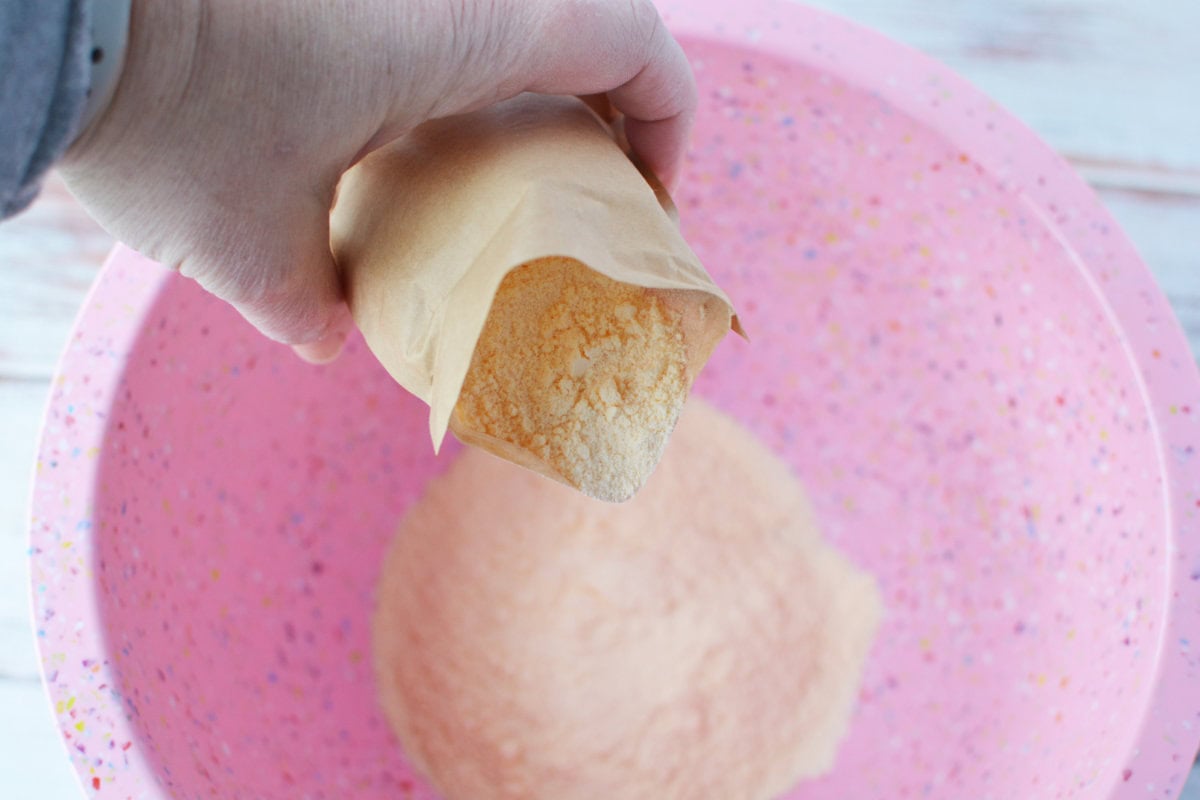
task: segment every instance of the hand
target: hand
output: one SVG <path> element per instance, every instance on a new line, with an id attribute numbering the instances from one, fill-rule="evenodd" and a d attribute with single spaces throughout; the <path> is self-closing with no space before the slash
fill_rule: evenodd
<path id="1" fill-rule="evenodd" d="M 329 249 L 328 215 L 339 176 L 364 155 L 429 119 L 470 111 L 526 91 L 581 95 L 607 91 L 614 106 L 626 115 L 628 141 L 644 162 L 669 184 L 675 180 L 696 106 L 695 85 L 682 51 L 665 30 L 650 0 L 341 0 L 333 4 L 298 0 L 134 0 L 126 65 L 112 102 L 75 143 L 61 167 L 68 183 L 87 209 L 113 234 L 145 254 L 190 277 L 232 304 L 267 336 L 291 344 L 309 361 L 335 358 L 351 325 Z"/>

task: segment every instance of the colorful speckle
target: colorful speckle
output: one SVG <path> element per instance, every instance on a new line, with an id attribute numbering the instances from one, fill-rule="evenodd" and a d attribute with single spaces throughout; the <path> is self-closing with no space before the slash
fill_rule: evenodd
<path id="1" fill-rule="evenodd" d="M 704 100 L 679 202 L 685 233 L 744 314 L 753 343 L 725 342 L 697 389 L 744 421 L 793 465 L 809 486 L 826 534 L 882 581 L 888 613 L 868 669 L 851 738 L 833 773 L 796 797 L 1102 800 L 1168 796 L 1179 788 L 1199 735 L 1200 669 L 1192 645 L 1200 628 L 1200 477 L 1186 467 L 1200 442 L 1200 388 L 1164 301 L 1089 189 L 1029 133 L 943 69 L 800 5 L 768 5 L 743 38 L 745 4 L 662 3 L 693 29 L 709 16 L 713 37 L 686 41 Z M 36 616 L 47 684 L 75 769 L 100 797 L 435 797 L 396 749 L 373 699 L 368 619 L 379 556 L 406 506 L 455 453 L 430 457 L 424 407 L 399 390 L 357 339 L 338 363 L 318 370 L 258 336 L 229 308 L 125 249 L 118 251 L 82 318 L 55 383 L 38 465 L 31 557 Z"/>

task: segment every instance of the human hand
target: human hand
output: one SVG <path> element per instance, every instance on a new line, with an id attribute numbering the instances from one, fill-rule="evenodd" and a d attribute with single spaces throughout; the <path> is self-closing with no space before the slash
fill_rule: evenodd
<path id="1" fill-rule="evenodd" d="M 317 362 L 335 357 L 352 325 L 329 248 L 328 216 L 339 176 L 366 154 L 429 119 L 470 111 L 526 91 L 578 95 L 608 92 L 613 105 L 626 115 L 626 135 L 638 157 L 669 184 L 676 178 L 697 101 L 687 61 L 648 0 L 346 0 L 336 3 L 235 0 L 134 0 L 124 72 L 111 103 L 74 144 L 60 168 L 73 192 L 110 232 L 148 256 L 192 278 L 233 305 L 266 335 L 294 346 L 301 356 Z"/>

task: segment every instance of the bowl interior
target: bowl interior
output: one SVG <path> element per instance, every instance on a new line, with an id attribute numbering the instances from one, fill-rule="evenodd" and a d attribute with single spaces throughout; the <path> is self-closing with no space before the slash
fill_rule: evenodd
<path id="1" fill-rule="evenodd" d="M 971 156 L 879 97 L 811 67 L 729 42 L 686 39 L 704 97 L 686 182 L 677 199 L 688 238 L 739 308 L 752 342 L 726 340 L 697 384 L 698 391 L 743 422 L 792 465 L 811 491 L 825 533 L 879 579 L 886 597 L 886 620 L 869 662 L 852 733 L 831 776 L 798 788 L 788 797 L 1107 797 L 1136 732 L 1129 727 L 1147 701 L 1165 612 L 1169 531 L 1153 427 L 1126 347 L 1075 253 L 1055 234 L 1053 215 L 999 182 Z M 390 738 L 374 699 L 367 623 L 381 554 L 405 509 L 457 451 L 431 456 L 424 406 L 398 390 L 357 339 L 337 364 L 312 369 L 258 336 L 235 314 L 182 279 L 171 278 L 147 313 L 111 409 L 94 492 L 95 570 L 103 630 L 125 708 L 159 781 L 178 797 L 432 798 Z"/>

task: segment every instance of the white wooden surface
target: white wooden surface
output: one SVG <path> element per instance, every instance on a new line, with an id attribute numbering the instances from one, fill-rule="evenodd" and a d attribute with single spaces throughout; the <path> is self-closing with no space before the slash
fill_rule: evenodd
<path id="1" fill-rule="evenodd" d="M 1096 188 L 1164 286 L 1190 338 L 1194 352 L 1200 353 L 1200 103 L 1195 99 L 1200 76 L 1200 3 L 1190 0 L 813 0 L 814 5 L 836 11 L 929 53 L 961 72 L 1025 121 L 1074 162 Z M 27 600 L 25 508 L 39 418 L 55 360 L 87 288 L 111 242 L 75 205 L 60 183 L 52 180 L 33 209 L 0 227 L 0 797 L 9 800 L 69 800 L 79 791 L 68 769 L 38 681 Z M 1200 774 L 1196 772 L 1184 797 L 1200 800 Z"/>

